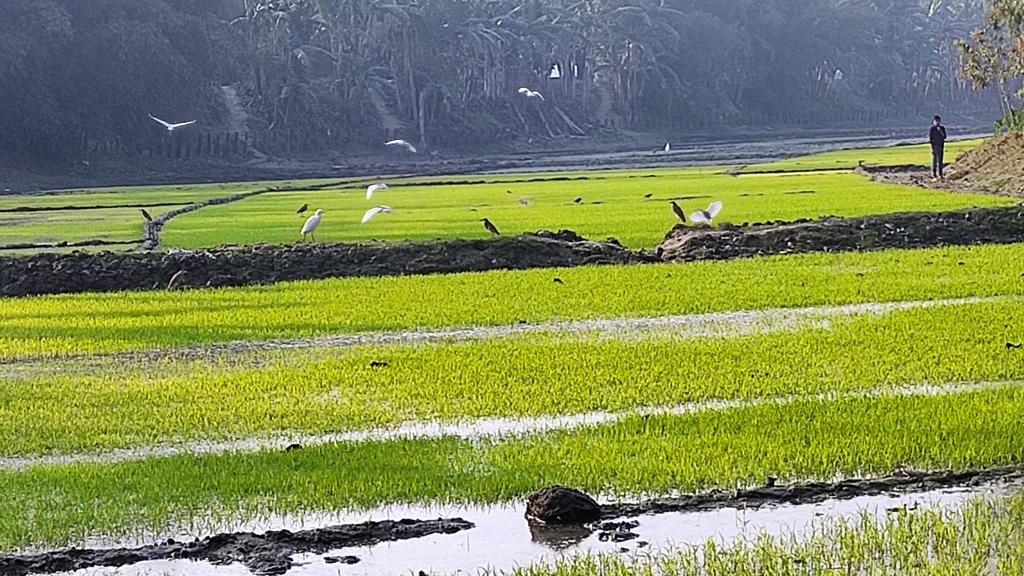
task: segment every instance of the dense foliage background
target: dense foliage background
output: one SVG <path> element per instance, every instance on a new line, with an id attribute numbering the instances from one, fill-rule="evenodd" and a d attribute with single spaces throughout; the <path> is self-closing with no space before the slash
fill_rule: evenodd
<path id="1" fill-rule="evenodd" d="M 0 148 L 71 153 L 86 139 L 116 139 L 127 147 L 164 136 L 147 112 L 174 121 L 199 117 L 201 128 L 312 134 L 354 145 L 395 134 L 434 147 L 475 145 L 496 138 L 579 133 L 600 125 L 644 130 L 692 127 L 710 119 L 774 123 L 803 119 L 826 125 L 835 119 L 899 109 L 964 105 L 979 97 L 957 75 L 958 58 L 951 42 L 982 21 L 983 0 L 88 0 L 5 0 L 0 21 Z M 515 91 L 522 85 L 542 91 L 547 100 L 524 99 Z M 562 77 L 549 78 L 555 65 Z"/>

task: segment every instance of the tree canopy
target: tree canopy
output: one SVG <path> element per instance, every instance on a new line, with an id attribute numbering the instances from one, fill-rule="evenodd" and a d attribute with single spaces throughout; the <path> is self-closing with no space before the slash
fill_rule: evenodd
<path id="1" fill-rule="evenodd" d="M 982 0 L 519 0 L 91 0 L 7 0 L 0 26 L 0 146 L 66 152 L 82 137 L 116 138 L 129 142 L 153 138 L 155 127 L 146 123 L 147 112 L 171 120 L 198 118 L 207 126 L 225 126 L 233 120 L 222 86 L 232 86 L 250 129 L 346 135 L 354 143 L 396 134 L 426 146 L 476 145 L 497 138 L 576 133 L 604 124 L 641 129 L 690 125 L 695 118 L 729 115 L 770 118 L 797 114 L 827 122 L 831 112 L 963 102 L 973 96 L 957 73 L 958 59 L 951 41 L 981 22 Z M 540 90 L 546 100 L 521 98 L 518 87 Z"/>

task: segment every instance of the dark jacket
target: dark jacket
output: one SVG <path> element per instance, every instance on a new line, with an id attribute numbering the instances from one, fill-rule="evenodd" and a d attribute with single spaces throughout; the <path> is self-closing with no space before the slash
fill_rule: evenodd
<path id="1" fill-rule="evenodd" d="M 936 126 L 933 125 L 930 130 L 929 140 L 932 146 L 939 146 L 943 145 L 947 137 L 947 135 L 945 127 L 940 125 Z"/>

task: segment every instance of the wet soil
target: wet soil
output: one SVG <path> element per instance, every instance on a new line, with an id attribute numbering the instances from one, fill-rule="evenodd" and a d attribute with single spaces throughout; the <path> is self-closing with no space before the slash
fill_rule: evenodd
<path id="1" fill-rule="evenodd" d="M 215 564 L 243 563 L 256 575 L 281 575 L 293 567 L 293 555 L 310 552 L 323 553 L 334 549 L 355 546 L 368 546 L 376 544 L 423 537 L 434 534 L 452 534 L 473 528 L 473 524 L 460 518 L 431 520 L 383 520 L 292 532 L 285 530 L 270 531 L 262 534 L 245 532 L 217 535 L 187 543 L 172 541 L 131 548 L 91 549 L 72 549 L 28 555 L 12 555 L 0 556 L 0 574 L 15 576 L 74 571 L 97 567 L 116 567 L 148 561 L 170 559 L 202 560 Z"/>
<path id="2" fill-rule="evenodd" d="M 804 536 L 821 519 L 857 518 L 867 514 L 874 518 L 920 506 L 954 508 L 978 498 L 1000 498 L 1019 491 L 1024 474 L 1020 466 L 977 470 L 934 472 L 899 471 L 884 477 L 825 482 L 799 482 L 785 486 L 719 491 L 638 502 L 603 504 L 599 521 L 573 526 L 539 525 L 525 521 L 522 504 L 488 506 L 395 506 L 358 514 L 378 521 L 346 526 L 382 526 L 389 537 L 395 522 L 381 519 L 398 515 L 409 517 L 457 516 L 468 520 L 432 521 L 424 534 L 404 539 L 360 535 L 350 539 L 320 540 L 317 528 L 293 532 L 270 529 L 272 543 L 262 550 L 265 539 L 253 533 L 218 535 L 198 541 L 215 553 L 166 553 L 167 544 L 119 550 L 88 552 L 107 554 L 112 566 L 125 566 L 114 574 L 159 573 L 181 575 L 240 573 L 225 564 L 240 562 L 255 574 L 292 574 L 296 576 L 337 575 L 340 562 L 352 564 L 343 573 L 357 575 L 417 574 L 419 570 L 440 574 L 477 573 L 486 568 L 504 570 L 535 563 L 548 563 L 560 557 L 591 553 L 636 553 L 682 545 L 704 545 L 710 540 L 726 543 L 763 534 Z M 82 552 L 71 550 L 28 556 L 0 558 L 0 573 L 27 574 L 24 561 L 41 562 L 39 572 L 67 571 Z M 266 519 L 273 527 L 295 525 L 295 519 Z M 356 513 L 334 517 L 346 521 Z M 20 571 L 3 572 L 8 565 Z M 81 570 L 73 576 L 91 574 Z"/>
<path id="3" fill-rule="evenodd" d="M 825 252 L 865 251 L 964 245 L 1001 244 L 1024 242 L 1024 206 L 980 208 L 943 212 L 908 212 L 852 218 L 826 217 L 821 219 L 736 225 L 722 224 L 715 227 L 676 225 L 654 251 L 664 261 L 720 260 L 767 255 Z"/>
<path id="4" fill-rule="evenodd" d="M 382 276 L 607 264 L 625 264 L 657 261 L 653 255 L 626 249 L 614 241 L 599 242 L 577 241 L 572 233 L 539 233 L 520 236 L 472 240 L 445 240 L 421 242 L 369 242 L 353 244 L 324 244 L 262 245 L 221 248 L 191 252 L 127 254 L 114 252 L 57 254 L 47 253 L 20 258 L 0 258 L 0 296 L 161 289 L 169 286 L 173 277 L 175 288 L 239 286 L 298 280 L 358 276 Z M 159 219 L 146 227 L 147 243 L 157 243 L 160 223 Z M 174 213 L 161 216 L 164 222 Z"/>
<path id="5" fill-rule="evenodd" d="M 720 490 L 653 500 L 632 504 L 611 504 L 602 506 L 601 518 L 610 519 L 628 516 L 709 510 L 725 507 L 755 508 L 783 504 L 810 504 L 824 501 L 901 492 L 921 492 L 960 487 L 975 487 L 998 483 L 1015 484 L 1024 483 L 1024 466 L 1006 466 L 996 468 L 934 471 L 899 470 L 883 477 L 846 479 L 836 482 L 808 481 L 776 486 L 773 479 L 767 479 L 765 486 L 727 491 Z"/>

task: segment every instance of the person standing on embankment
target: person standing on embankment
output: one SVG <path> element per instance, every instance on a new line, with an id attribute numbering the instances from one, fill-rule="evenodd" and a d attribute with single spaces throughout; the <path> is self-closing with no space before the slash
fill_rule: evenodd
<path id="1" fill-rule="evenodd" d="M 947 136 L 946 128 L 941 123 L 941 117 L 935 114 L 930 131 L 929 139 L 932 151 L 932 179 L 943 179 L 944 147 Z"/>

